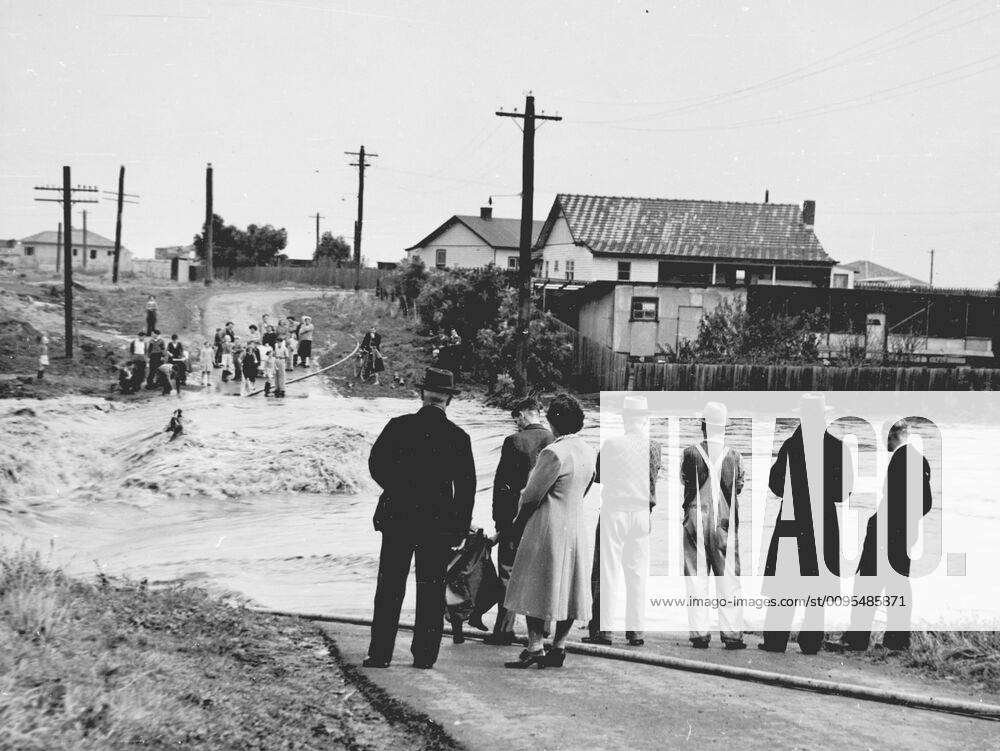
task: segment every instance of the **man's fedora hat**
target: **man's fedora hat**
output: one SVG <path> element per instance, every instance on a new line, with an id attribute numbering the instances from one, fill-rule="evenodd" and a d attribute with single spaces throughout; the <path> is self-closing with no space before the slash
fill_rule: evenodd
<path id="1" fill-rule="evenodd" d="M 454 388 L 454 376 L 451 370 L 432 368 L 427 368 L 423 380 L 417 384 L 415 388 L 453 395 L 459 394 L 460 390 Z"/>
<path id="2" fill-rule="evenodd" d="M 622 415 L 648 415 L 650 412 L 646 397 L 638 395 L 626 395 L 623 400 L 622 407 Z"/>

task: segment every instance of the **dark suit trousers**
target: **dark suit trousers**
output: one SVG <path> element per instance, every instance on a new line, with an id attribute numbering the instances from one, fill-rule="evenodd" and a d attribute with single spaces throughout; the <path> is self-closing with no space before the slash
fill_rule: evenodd
<path id="1" fill-rule="evenodd" d="M 511 525 L 500 529 L 497 547 L 497 568 L 500 587 L 497 616 L 494 625 L 493 633 L 499 635 L 512 635 L 515 631 L 516 614 L 510 612 L 503 605 L 515 558 L 520 535 Z"/>
<path id="2" fill-rule="evenodd" d="M 383 531 L 370 644 L 368 654 L 373 660 L 388 661 L 392 659 L 404 594 L 412 560 L 415 558 L 416 580 L 416 610 L 415 629 L 411 645 L 414 660 L 433 663 L 437 659 L 442 638 L 445 603 L 445 572 L 451 551 L 448 537 L 433 534 L 423 535 L 402 531 Z"/>

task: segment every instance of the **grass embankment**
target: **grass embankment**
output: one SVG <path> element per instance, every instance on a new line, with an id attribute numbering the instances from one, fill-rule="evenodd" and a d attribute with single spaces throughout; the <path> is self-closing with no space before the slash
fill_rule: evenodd
<path id="1" fill-rule="evenodd" d="M 286 310 L 297 317 L 310 314 L 316 327 L 313 343 L 321 366 L 332 364 L 351 352 L 374 322 L 382 338 L 381 351 L 385 357 L 386 370 L 380 374 L 381 385 L 377 386 L 371 382 L 360 382 L 355 376 L 354 361 L 350 360 L 327 375 L 344 395 L 409 397 L 414 383 L 419 381 L 430 364 L 432 347 L 428 338 L 418 333 L 416 322 L 402 313 L 394 302 L 378 300 L 369 293 L 349 294 L 295 300 L 285 305 Z M 404 382 L 403 386 L 394 385 L 393 378 L 397 373 Z"/>
<path id="2" fill-rule="evenodd" d="M 63 317 L 63 284 L 54 282 L 30 283 L 12 279 L 0 281 L 0 376 L 0 397 L 48 397 L 74 393 L 107 393 L 115 378 L 114 368 L 125 355 L 127 339 L 145 327 L 145 304 L 149 294 L 155 294 L 158 304 L 158 328 L 166 335 L 177 333 L 184 337 L 196 332 L 200 324 L 199 306 L 206 293 L 205 288 L 194 286 L 151 287 L 130 282 L 116 287 L 87 278 L 84 289 L 74 288 L 74 313 L 78 334 L 74 360 L 66 360 Z M 37 336 L 43 333 L 49 338 L 50 365 L 41 383 L 36 380 L 38 353 Z"/>
<path id="3" fill-rule="evenodd" d="M 385 748 L 444 749 L 457 747 L 440 727 L 381 694 L 357 672 L 342 670 L 336 647 L 316 629 L 300 621 L 267 616 L 227 604 L 193 588 L 148 589 L 145 584 L 121 586 L 100 578 L 96 585 L 75 580 L 45 566 L 36 554 L 0 552 L 0 747 L 24 749 L 101 749 L 126 747 L 215 749 L 226 748 Z"/>
<path id="4" fill-rule="evenodd" d="M 898 655 L 882 656 L 877 653 L 870 653 L 873 660 L 899 660 L 899 664 L 937 678 L 961 683 L 996 694 L 1000 694 L 1000 632 L 986 631 L 982 632 L 913 632 L 911 649 Z"/>

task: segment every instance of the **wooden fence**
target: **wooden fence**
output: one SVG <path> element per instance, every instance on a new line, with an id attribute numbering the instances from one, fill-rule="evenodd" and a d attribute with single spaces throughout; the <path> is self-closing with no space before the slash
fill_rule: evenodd
<path id="1" fill-rule="evenodd" d="M 862 390 L 879 391 L 913 390 L 922 391 L 1000 390 L 1000 370 L 983 368 L 872 367 L 696 364 L 641 363 L 633 365 L 630 390 L 707 391 L 747 390 L 776 391 L 858 391 Z"/>
<path id="2" fill-rule="evenodd" d="M 620 391 L 627 389 L 629 370 L 629 363 L 627 355 L 615 352 L 610 348 L 581 334 L 577 330 L 553 317 L 551 319 L 559 330 L 569 337 L 574 350 L 573 372 L 571 376 L 572 385 L 580 391 Z"/>
<path id="3" fill-rule="evenodd" d="M 280 266 L 218 267 L 214 269 L 215 279 L 219 281 L 237 281 L 249 283 L 270 284 L 292 283 L 353 289 L 356 282 L 356 269 L 329 265 L 306 266 Z M 360 274 L 360 287 L 366 289 L 375 288 L 377 280 L 386 275 L 387 271 L 371 268 L 362 268 Z M 198 279 L 203 279 L 203 272 L 200 266 Z"/>

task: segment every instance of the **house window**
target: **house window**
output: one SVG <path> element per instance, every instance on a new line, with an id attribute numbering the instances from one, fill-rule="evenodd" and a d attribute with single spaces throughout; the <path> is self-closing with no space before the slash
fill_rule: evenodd
<path id="1" fill-rule="evenodd" d="M 32 246 L 28 246 L 26 247 L 25 248 L 25 256 L 33 256 L 35 253 L 35 248 Z"/>
<path id="2" fill-rule="evenodd" d="M 556 273 L 560 272 L 559 271 L 559 261 L 554 259 L 553 264 L 553 271 Z"/>
<path id="3" fill-rule="evenodd" d="M 617 281 L 629 281 L 631 276 L 631 262 L 620 261 L 617 265 Z"/>
<path id="4" fill-rule="evenodd" d="M 512 256 L 508 258 L 508 269 L 519 269 L 519 258 Z"/>
<path id="5" fill-rule="evenodd" d="M 544 274 L 545 278 L 549 278 L 549 262 L 547 259 L 544 263 Z"/>
<path id="6" fill-rule="evenodd" d="M 446 268 L 446 249 L 436 249 L 436 268 Z"/>
<path id="7" fill-rule="evenodd" d="M 79 249 L 77 248 L 73 248 L 72 250 L 72 254 L 73 256 L 77 256 L 79 252 Z"/>
<path id="8" fill-rule="evenodd" d="M 96 259 L 97 255 L 97 250 L 95 249 L 91 249 L 90 252 L 90 259 Z"/>
<path id="9" fill-rule="evenodd" d="M 848 288 L 848 283 L 849 275 L 844 273 L 834 273 L 831 286 L 835 288 L 845 289 Z"/>
<path id="10" fill-rule="evenodd" d="M 110 257 L 114 255 L 114 251 L 110 250 L 107 251 L 107 256 Z"/>
<path id="11" fill-rule="evenodd" d="M 565 264 L 565 278 L 568 280 L 573 280 L 575 277 L 575 260 L 567 260 Z"/>
<path id="12" fill-rule="evenodd" d="M 633 297 L 631 305 L 631 321 L 658 321 L 658 298 L 642 297 Z"/>

